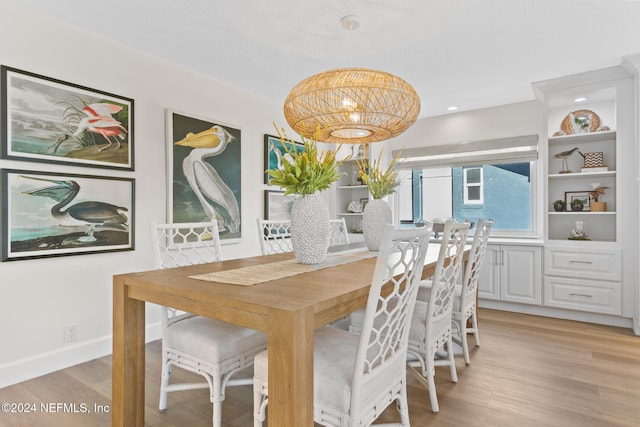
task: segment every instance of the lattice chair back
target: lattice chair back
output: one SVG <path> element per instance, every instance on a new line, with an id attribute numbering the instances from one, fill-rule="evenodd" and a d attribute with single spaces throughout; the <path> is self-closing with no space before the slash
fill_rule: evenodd
<path id="1" fill-rule="evenodd" d="M 475 233 L 463 276 L 460 306 L 460 311 L 465 311 L 465 307 L 471 306 L 474 309 L 476 302 L 476 295 L 479 277 L 484 258 L 489 237 L 493 224 L 492 220 L 485 221 L 481 219 L 477 223 Z"/>
<path id="2" fill-rule="evenodd" d="M 292 252 L 292 247 L 290 229 L 290 220 L 265 220 L 258 218 L 257 220 L 259 236 L 262 254 L 266 255 L 289 252 Z"/>
<path id="3" fill-rule="evenodd" d="M 330 220 L 329 246 L 346 245 L 350 243 L 346 222 L 344 218 L 339 219 L 334 219 Z"/>
<path id="4" fill-rule="evenodd" d="M 220 241 L 217 222 L 184 223 L 164 224 L 153 223 L 156 263 L 159 268 L 170 268 L 218 261 L 222 260 Z"/>
<path id="5" fill-rule="evenodd" d="M 466 364 L 470 364 L 470 359 L 469 346 L 467 338 L 467 334 L 473 334 L 474 340 L 476 346 L 480 346 L 480 338 L 476 311 L 477 311 L 476 299 L 480 270 L 482 266 L 493 221 L 485 221 L 481 219 L 478 222 L 463 276 L 462 283 L 459 290 L 456 290 L 456 300 L 454 300 L 454 309 L 452 313 L 453 323 L 457 330 L 453 338 L 454 342 L 462 346 L 464 359 Z"/>
<path id="6" fill-rule="evenodd" d="M 452 316 L 455 286 L 459 283 L 462 267 L 467 234 L 470 227 L 470 223 L 458 223 L 449 219 L 445 223 L 434 275 L 431 281 L 428 302 L 419 301 L 416 305 L 408 349 L 408 363 L 411 368 L 421 367 L 421 371 L 418 375 L 419 379 L 427 383 L 433 413 L 439 412 L 434 378 L 436 365 L 449 366 L 452 381 L 457 383 L 457 376 L 453 351 L 452 338 Z M 446 348 L 446 358 L 435 360 L 436 351 Z"/>
<path id="7" fill-rule="evenodd" d="M 220 261 L 222 258 L 220 241 L 217 223 L 213 222 L 160 224 L 152 222 L 152 237 L 156 266 L 160 268 L 171 268 Z M 162 316 L 162 325 L 164 330 L 170 324 L 193 315 L 167 307 L 163 307 L 166 315 Z"/>
<path id="8" fill-rule="evenodd" d="M 466 238 L 470 227 L 470 223 L 457 223 L 452 220 L 447 220 L 445 224 L 441 244 L 438 260 L 436 266 L 435 273 L 432 280 L 432 287 L 428 304 L 430 308 L 427 313 L 434 325 L 443 323 L 450 328 L 451 314 L 453 306 L 454 290 L 460 279 L 464 256 L 464 250 L 466 242 Z M 437 330 L 441 329 L 438 325 L 434 328 L 427 328 L 427 335 L 432 330 Z"/>
<path id="9" fill-rule="evenodd" d="M 417 229 L 395 230 L 392 224 L 388 224 L 385 229 L 381 247 L 376 264 L 365 310 L 353 379 L 351 411 L 356 412 L 364 404 L 360 400 L 363 386 L 374 386 L 373 377 L 384 377 L 391 372 L 406 374 L 406 356 L 410 324 L 431 232 L 431 225 Z"/>

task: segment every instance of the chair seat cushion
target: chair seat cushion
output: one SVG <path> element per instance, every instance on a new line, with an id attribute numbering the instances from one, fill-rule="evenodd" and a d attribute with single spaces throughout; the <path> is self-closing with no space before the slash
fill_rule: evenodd
<path id="1" fill-rule="evenodd" d="M 430 297 L 432 285 L 432 281 L 428 280 L 420 281 L 418 292 L 417 300 L 419 301 L 428 302 Z M 455 285 L 454 292 L 453 305 L 452 309 L 455 312 L 460 310 L 460 304 L 462 292 L 462 285 Z"/>
<path id="2" fill-rule="evenodd" d="M 314 403 L 316 407 L 323 406 L 328 406 L 344 413 L 349 410 L 354 367 L 360 336 L 340 329 L 329 327 L 325 327 L 316 331 L 314 338 Z M 266 383 L 268 376 L 268 352 L 264 351 L 257 355 L 254 361 L 254 376 Z M 383 376 L 379 376 L 363 388 L 363 402 L 367 401 L 387 386 L 389 379 Z"/>
<path id="3" fill-rule="evenodd" d="M 212 363 L 220 362 L 261 346 L 266 348 L 267 336 L 262 332 L 200 316 L 195 316 L 171 324 L 164 332 L 164 344 L 180 352 L 187 353 Z"/>
<path id="4" fill-rule="evenodd" d="M 428 340 L 430 346 L 434 341 L 439 341 L 441 337 L 445 337 L 449 335 L 451 328 L 452 317 L 450 312 L 440 317 L 433 319 L 429 322 L 431 330 L 427 332 L 427 319 L 428 303 L 420 301 L 416 301 L 412 319 L 412 324 L 410 329 L 409 338 L 410 347 L 414 346 L 420 347 L 420 345 Z"/>

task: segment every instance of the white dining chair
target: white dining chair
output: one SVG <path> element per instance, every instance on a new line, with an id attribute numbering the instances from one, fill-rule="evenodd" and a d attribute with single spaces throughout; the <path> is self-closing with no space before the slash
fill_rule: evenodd
<path id="1" fill-rule="evenodd" d="M 394 425 L 409 426 L 409 418 L 406 385 L 406 370 L 407 342 L 410 324 L 429 239 L 432 228 L 397 230 L 389 223 L 384 231 L 383 241 L 379 252 L 367 301 L 362 332 L 357 335 L 337 328 L 325 327 L 317 330 L 314 336 L 314 422 L 324 426 L 347 427 L 368 426 L 381 414 L 384 409 L 395 402 L 402 422 Z M 254 370 L 254 427 L 261 426 L 265 416 L 268 399 L 268 350 L 257 355 Z"/>
<path id="2" fill-rule="evenodd" d="M 252 384 L 252 378 L 230 379 L 237 372 L 252 365 L 254 356 L 266 348 L 266 335 L 262 332 L 191 314 L 167 307 L 162 307 L 162 368 L 159 409 L 162 413 L 167 409 L 168 392 L 204 388 L 209 388 L 213 411 L 212 419 L 214 427 L 221 427 L 221 410 L 226 386 Z M 221 261 L 221 250 L 217 222 L 202 223 L 152 224 L 152 235 L 155 259 L 157 268 L 167 268 Z M 195 383 L 169 383 L 173 366 L 202 375 L 207 382 Z"/>
<path id="3" fill-rule="evenodd" d="M 477 291 L 480 272 L 483 263 L 489 237 L 493 224 L 491 220 L 486 221 L 479 219 L 477 224 L 469 255 L 464 268 L 462 284 L 455 287 L 454 294 L 452 316 L 453 324 L 456 329 L 455 333 L 453 337 L 453 341 L 462 347 L 464 359 L 466 364 L 470 364 L 469 347 L 467 339 L 467 334 L 473 334 L 475 346 L 480 346 L 480 340 L 477 317 Z"/>
<path id="4" fill-rule="evenodd" d="M 344 218 L 330 220 L 330 225 L 329 246 L 346 245 L 350 243 L 346 222 Z"/>
<path id="5" fill-rule="evenodd" d="M 425 289 L 428 294 L 426 301 L 417 300 L 415 307 L 409 339 L 407 360 L 412 372 L 424 383 L 426 377 L 426 384 L 429 394 L 432 412 L 437 413 L 439 409 L 434 378 L 435 374 L 435 366 L 448 366 L 452 382 L 457 382 L 457 376 L 452 339 L 452 317 L 454 288 L 459 281 L 463 263 L 465 243 L 470 223 L 457 223 L 452 220 L 446 220 L 440 243 L 440 248 L 435 270 L 432 280 L 420 282 L 420 292 L 424 294 Z M 441 351 L 445 351 L 445 357 L 435 357 Z M 413 368 L 420 368 L 419 373 Z"/>
<path id="6" fill-rule="evenodd" d="M 258 230 L 262 255 L 267 255 L 288 252 L 292 252 L 292 246 L 289 220 L 264 220 L 260 218 L 257 218 Z"/>
<path id="7" fill-rule="evenodd" d="M 265 255 L 287 252 L 292 252 L 292 247 L 290 229 L 290 220 L 264 220 L 258 217 L 257 221 L 262 255 Z M 345 218 L 335 219 L 330 220 L 329 246 L 345 245 L 350 243 Z"/>

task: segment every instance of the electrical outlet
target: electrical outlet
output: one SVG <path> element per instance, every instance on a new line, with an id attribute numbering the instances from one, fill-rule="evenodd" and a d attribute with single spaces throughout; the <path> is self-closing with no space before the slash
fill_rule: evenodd
<path id="1" fill-rule="evenodd" d="M 77 324 L 73 323 L 75 324 L 70 324 L 65 326 L 64 329 L 64 342 L 67 343 L 71 342 L 76 341 L 77 337 Z"/>

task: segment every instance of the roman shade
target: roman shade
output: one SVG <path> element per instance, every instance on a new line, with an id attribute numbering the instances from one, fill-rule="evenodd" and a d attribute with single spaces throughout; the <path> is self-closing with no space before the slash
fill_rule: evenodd
<path id="1" fill-rule="evenodd" d="M 402 168 L 417 169 L 428 167 L 440 167 L 447 166 L 451 167 L 470 166 L 485 164 L 497 164 L 527 162 L 537 160 L 538 154 L 538 135 L 527 135 L 514 137 L 466 142 L 455 144 L 440 145 L 407 149 L 403 150 L 400 156 Z M 393 157 L 401 150 L 393 150 Z"/>

